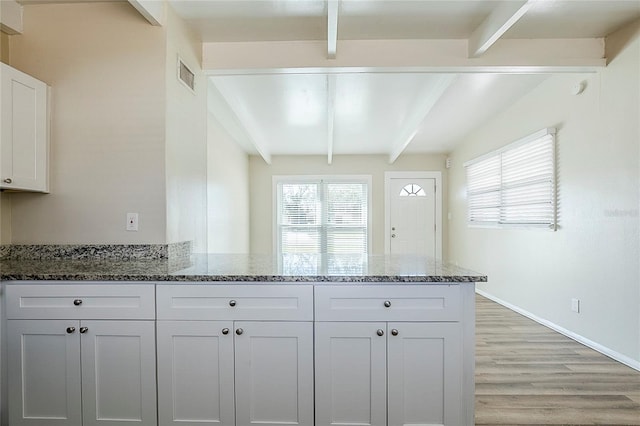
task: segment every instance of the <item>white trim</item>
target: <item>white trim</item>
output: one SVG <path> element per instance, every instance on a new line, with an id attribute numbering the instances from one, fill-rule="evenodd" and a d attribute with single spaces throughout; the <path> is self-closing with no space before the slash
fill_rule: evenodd
<path id="1" fill-rule="evenodd" d="M 556 128 L 545 128 L 541 130 L 508 144 L 498 149 L 489 152 L 466 162 L 463 164 L 463 168 L 473 164 L 506 151 L 527 143 L 541 138 L 548 135 L 556 135 Z"/>
<path id="2" fill-rule="evenodd" d="M 585 337 L 573 332 L 545 319 L 541 318 L 534 314 L 510 303 L 505 301 L 477 288 L 476 293 L 493 301 L 528 318 L 569 338 L 594 350 L 612 359 L 628 366 L 636 370 L 640 371 L 640 362 L 591 340 Z"/>
<path id="3" fill-rule="evenodd" d="M 278 183 L 287 182 L 316 182 L 321 180 L 325 180 L 333 182 L 366 182 L 367 186 L 367 254 L 371 254 L 373 242 L 372 239 L 372 211 L 373 207 L 372 202 L 372 175 L 272 175 L 272 239 L 273 253 L 278 255 L 278 232 L 277 223 L 279 215 L 278 192 Z"/>
<path id="4" fill-rule="evenodd" d="M 436 187 L 435 200 L 436 246 L 435 253 L 437 259 L 442 259 L 442 241 L 443 235 L 442 212 L 442 172 L 438 171 L 418 171 L 414 172 L 408 171 L 390 171 L 385 173 L 385 223 L 384 227 L 385 239 L 385 245 L 384 250 L 385 254 L 390 254 L 390 180 L 393 178 L 404 179 L 418 178 L 425 179 L 434 179 Z"/>

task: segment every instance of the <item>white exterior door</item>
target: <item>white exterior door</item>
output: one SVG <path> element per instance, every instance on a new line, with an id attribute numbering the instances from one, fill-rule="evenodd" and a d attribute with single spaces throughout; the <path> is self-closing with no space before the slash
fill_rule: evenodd
<path id="1" fill-rule="evenodd" d="M 79 330 L 81 335 L 83 426 L 130 426 L 134 425 L 147 426 L 157 426 L 156 405 L 155 321 L 103 321 L 81 321 Z"/>
<path id="2" fill-rule="evenodd" d="M 81 405 L 81 387 L 80 338 L 78 321 L 54 320 L 8 320 L 7 325 L 8 369 L 9 423 L 13 426 L 82 426 Z"/>
<path id="3" fill-rule="evenodd" d="M 401 323 L 388 323 L 388 405 L 389 425 L 398 426 L 421 424 L 455 426 L 463 424 L 460 417 L 461 371 L 461 331 L 459 323 Z"/>
<path id="4" fill-rule="evenodd" d="M 236 405 L 236 424 L 245 426 L 257 424 L 268 424 L 272 426 L 298 425 L 313 426 L 313 324 L 309 322 L 247 322 L 239 321 L 234 323 L 235 353 Z"/>
<path id="5" fill-rule="evenodd" d="M 437 257 L 436 248 L 436 226 L 435 179 L 427 178 L 396 178 L 392 177 L 388 185 L 388 198 L 390 219 L 388 232 L 390 240 L 390 254 L 396 255 L 401 254 L 410 254 Z"/>
<path id="6" fill-rule="evenodd" d="M 229 321 L 157 321 L 158 399 L 159 425 L 202 426 L 210 425 L 227 426 L 235 426 L 234 393 L 234 372 L 233 323 Z"/>
<path id="7" fill-rule="evenodd" d="M 386 323 L 368 322 L 327 322 L 315 324 L 316 378 L 316 426 L 343 425 L 360 425 L 387 426 L 386 399 Z M 382 335 L 378 335 L 379 329 Z"/>
<path id="8" fill-rule="evenodd" d="M 42 82 L 5 64 L 0 64 L 1 117 L 0 122 L 0 188 L 19 189 L 39 191 L 47 191 L 48 151 L 47 85 Z"/>

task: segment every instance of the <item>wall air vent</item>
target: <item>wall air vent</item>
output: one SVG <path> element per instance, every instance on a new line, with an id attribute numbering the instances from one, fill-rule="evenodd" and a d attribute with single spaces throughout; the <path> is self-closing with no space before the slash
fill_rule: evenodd
<path id="1" fill-rule="evenodd" d="M 187 65 L 183 61 L 179 56 L 178 59 L 178 79 L 187 87 L 193 92 L 195 92 L 195 75 Z"/>

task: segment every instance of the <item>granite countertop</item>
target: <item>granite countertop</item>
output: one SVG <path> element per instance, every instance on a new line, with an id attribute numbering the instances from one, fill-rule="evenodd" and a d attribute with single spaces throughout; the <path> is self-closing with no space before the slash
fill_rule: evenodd
<path id="1" fill-rule="evenodd" d="M 302 254 L 277 257 L 268 255 L 218 255 L 197 254 L 178 260 L 93 260 L 89 259 L 75 260 L 54 259 L 50 260 L 28 260 L 10 259 L 0 261 L 0 280 L 57 280 L 80 281 L 111 281 L 220 282 L 280 282 L 284 283 L 315 282 L 331 283 L 340 282 L 392 282 L 415 283 L 470 282 L 487 282 L 487 276 L 456 266 L 419 256 L 404 256 L 316 255 Z"/>

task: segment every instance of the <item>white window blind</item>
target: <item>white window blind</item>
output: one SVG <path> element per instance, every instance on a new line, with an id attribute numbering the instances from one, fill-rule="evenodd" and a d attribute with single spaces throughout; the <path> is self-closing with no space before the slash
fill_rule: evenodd
<path id="1" fill-rule="evenodd" d="M 368 182 L 358 181 L 333 181 L 328 177 L 313 181 L 281 181 L 277 183 L 277 246 L 278 254 L 306 253 L 348 254 L 361 254 L 368 252 L 368 208 L 369 199 Z"/>
<path id="2" fill-rule="evenodd" d="M 555 163 L 555 129 L 544 129 L 536 133 L 465 164 L 467 177 L 468 221 L 472 225 L 537 226 L 555 229 L 556 222 Z"/>

